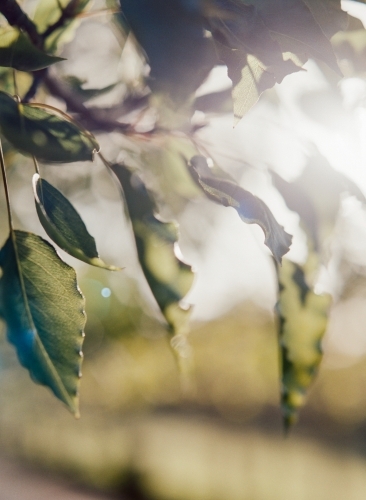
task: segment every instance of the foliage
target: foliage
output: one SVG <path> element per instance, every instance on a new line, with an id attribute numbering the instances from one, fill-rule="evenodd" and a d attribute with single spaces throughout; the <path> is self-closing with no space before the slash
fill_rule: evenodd
<path id="1" fill-rule="evenodd" d="M 314 293 L 313 286 L 323 258 L 324 229 L 314 200 L 301 182 L 289 184 L 273 172 L 273 181 L 290 209 L 297 212 L 308 236 L 308 261 L 302 265 L 281 259 L 289 250 L 292 238 L 277 221 L 265 202 L 245 189 L 213 163 L 196 139 L 197 128 L 190 121 L 196 110 L 224 113 L 227 91 L 196 97 L 195 93 L 215 66 L 225 64 L 232 83 L 231 98 L 235 125 L 249 111 L 263 93 L 292 73 L 300 72 L 308 58 L 314 58 L 341 77 L 336 55 L 361 69 L 360 47 L 365 48 L 366 32 L 358 23 L 356 32 L 349 17 L 341 8 L 340 0 L 162 0 L 121 0 L 119 5 L 108 1 L 107 8 L 94 13 L 108 18 L 109 28 L 117 31 L 122 45 L 132 41 L 143 63 L 138 82 L 126 82 L 117 115 L 110 109 L 91 105 L 88 100 L 114 92 L 119 82 L 100 89 L 82 88 L 85 82 L 73 75 L 63 75 L 59 68 L 64 45 L 78 35 L 80 21 L 93 14 L 89 0 L 54 1 L 38 0 L 33 18 L 28 17 L 15 0 L 1 2 L 0 47 L 0 128 L 8 160 L 15 151 L 33 159 L 36 170 L 33 187 L 37 214 L 46 233 L 57 246 L 81 261 L 113 271 L 120 268 L 106 264 L 99 256 L 96 244 L 76 210 L 62 193 L 40 175 L 38 164 L 61 164 L 100 159 L 121 188 L 142 271 L 159 307 L 178 353 L 183 356 L 190 310 L 181 303 L 194 282 L 191 266 L 178 257 L 178 225 L 160 217 L 160 199 L 155 189 L 148 189 L 140 168 L 142 163 L 159 182 L 164 182 L 164 162 L 170 162 L 170 172 L 165 171 L 168 188 L 183 204 L 201 195 L 221 205 L 234 208 L 245 223 L 260 225 L 265 235 L 264 242 L 272 252 L 278 272 L 279 296 L 277 308 L 279 319 L 279 342 L 282 359 L 282 403 L 285 425 L 292 425 L 321 359 L 321 340 L 325 330 L 330 299 Z M 3 152 L 1 162 L 9 221 L 9 236 L 1 251 L 0 309 L 9 341 L 15 345 L 20 361 L 29 371 L 34 380 L 48 387 L 77 415 L 82 338 L 85 319 L 84 302 L 73 271 L 58 255 L 51 245 L 38 236 L 14 228 Z M 121 134 L 140 150 L 138 161 L 134 161 L 133 147 L 125 149 L 125 162 L 101 152 L 97 137 L 111 132 Z M 49 96 L 63 101 L 70 115 L 47 104 Z M 180 145 L 169 148 L 166 142 L 174 139 Z M 17 82 L 22 82 L 22 91 L 17 90 Z"/>

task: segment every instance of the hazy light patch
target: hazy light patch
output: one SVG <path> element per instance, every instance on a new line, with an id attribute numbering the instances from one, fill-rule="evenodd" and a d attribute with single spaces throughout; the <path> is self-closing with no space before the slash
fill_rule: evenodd
<path id="1" fill-rule="evenodd" d="M 110 297 L 112 292 L 111 292 L 110 288 L 109 288 L 106 287 L 101 290 L 101 295 L 105 298 L 106 298 Z"/>
<path id="2" fill-rule="evenodd" d="M 366 320 L 365 297 L 355 297 L 336 305 L 331 312 L 328 332 L 325 343 L 326 350 L 330 352 L 334 351 L 346 355 L 358 358 L 366 354 L 366 345 L 365 326 Z"/>
<path id="3" fill-rule="evenodd" d="M 231 81 L 227 74 L 227 70 L 226 66 L 220 65 L 222 66 L 217 66 L 212 69 L 204 83 L 197 89 L 196 94 L 197 97 L 203 95 L 214 92 L 218 92 L 226 89 L 231 87 Z"/>
<path id="4" fill-rule="evenodd" d="M 360 19 L 362 23 L 366 26 L 366 10 L 365 6 L 360 3 L 356 2 L 352 0 L 342 0 L 341 3 L 342 9 L 346 11 L 349 14 Z"/>

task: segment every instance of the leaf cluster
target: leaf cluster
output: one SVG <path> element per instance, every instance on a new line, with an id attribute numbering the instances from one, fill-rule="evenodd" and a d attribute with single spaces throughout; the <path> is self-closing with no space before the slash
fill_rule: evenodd
<path id="1" fill-rule="evenodd" d="M 116 16 L 109 23 L 110 29 L 117 26 L 124 45 L 128 37 L 149 68 L 141 72 L 140 80 L 129 85 L 124 81 L 98 88 L 84 88 L 87 82 L 76 76 L 58 73 L 63 46 L 75 36 L 80 20 L 88 15 L 89 0 L 39 0 L 31 20 L 14 0 L 7 0 L 0 4 L 0 12 L 4 17 L 0 26 L 0 132 L 7 148 L 33 160 L 36 172 L 32 180 L 35 205 L 39 220 L 51 241 L 62 250 L 85 263 L 111 271 L 121 270 L 116 266 L 107 264 L 100 258 L 96 243 L 79 214 L 64 194 L 45 179 L 47 165 L 86 162 L 99 158 L 120 188 L 141 270 L 160 310 L 162 322 L 173 337 L 173 347 L 187 336 L 190 308 L 181 303 L 193 285 L 193 269 L 178 254 L 179 231 L 176 221 L 161 218 L 156 190 L 147 188 L 143 171 L 153 173 L 154 151 L 161 143 L 159 154 L 170 162 L 166 180 L 173 197 L 185 198 L 184 203 L 200 195 L 224 207 L 233 208 L 245 223 L 259 225 L 264 232 L 264 243 L 272 253 L 277 271 L 279 289 L 277 306 L 281 358 L 282 404 L 285 426 L 291 426 L 321 361 L 321 340 L 325 331 L 330 300 L 328 296 L 319 296 L 313 290 L 312 275 L 320 267 L 323 238 L 316 207 L 308 192 L 295 183 L 291 185 L 274 173 L 273 182 L 290 209 L 298 213 L 308 237 L 308 260 L 304 267 L 282 258 L 289 251 L 292 238 L 278 222 L 265 202 L 244 188 L 215 164 L 197 140 L 196 130 L 189 121 L 195 111 L 227 113 L 228 91 L 222 91 L 195 98 L 195 93 L 216 65 L 225 65 L 232 84 L 230 94 L 235 124 L 242 119 L 263 93 L 293 73 L 300 72 L 308 59 L 312 57 L 341 77 L 334 46 L 339 55 L 346 42 L 350 44 L 355 30 L 347 29 L 349 18 L 341 8 L 340 0 L 197 0 L 120 0 L 117 10 L 108 10 Z M 4 154 L 0 155 L 9 222 L 9 234 L 0 254 L 0 313 L 6 325 L 8 339 L 15 346 L 19 359 L 35 381 L 46 386 L 77 415 L 85 319 L 84 299 L 77 283 L 75 271 L 62 260 L 53 246 L 38 235 L 14 228 Z M 125 147 L 125 162 L 105 157 L 94 134 L 113 132 L 121 134 L 142 153 L 136 163 L 132 148 Z M 123 101 L 113 108 L 94 107 L 89 101 L 95 97 L 113 93 L 121 82 L 124 86 Z M 47 104 L 47 94 L 65 102 L 68 114 Z M 173 140 L 186 146 L 175 147 L 172 161 L 166 144 Z M 26 74 L 29 79 L 23 92 L 19 92 L 16 83 Z M 357 29 L 365 38 L 365 30 L 357 24 Z"/>

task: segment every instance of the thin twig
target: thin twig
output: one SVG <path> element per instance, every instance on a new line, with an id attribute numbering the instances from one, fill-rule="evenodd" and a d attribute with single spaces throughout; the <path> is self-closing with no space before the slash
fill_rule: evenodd
<path id="1" fill-rule="evenodd" d="M 128 133 L 133 132 L 133 127 L 128 123 L 122 123 L 115 120 L 111 120 L 107 117 L 101 116 L 101 110 L 92 109 L 92 110 L 88 109 L 66 85 L 47 74 L 42 81 L 53 96 L 61 98 L 66 104 L 68 111 L 80 114 L 79 115 L 79 120 L 83 123 L 84 127 L 91 131 L 105 131 L 103 132 L 118 131 Z"/>
<path id="2" fill-rule="evenodd" d="M 64 26 L 67 22 L 75 18 L 75 11 L 78 6 L 79 0 L 70 0 L 66 7 L 61 8 L 61 14 L 58 20 L 53 24 L 47 27 L 47 29 L 42 33 L 42 37 L 44 40 L 55 31 L 59 28 Z"/>
<path id="3" fill-rule="evenodd" d="M 36 158 L 33 154 L 32 156 L 34 165 L 36 173 L 39 175 L 40 175 L 39 166 Z"/>
<path id="4" fill-rule="evenodd" d="M 12 216 L 10 199 L 8 185 L 6 173 L 6 168 L 5 163 L 2 146 L 1 139 L 0 140 L 0 162 L 2 174 L 4 188 L 6 201 L 8 217 L 9 229 L 12 233 L 13 229 L 13 223 Z"/>

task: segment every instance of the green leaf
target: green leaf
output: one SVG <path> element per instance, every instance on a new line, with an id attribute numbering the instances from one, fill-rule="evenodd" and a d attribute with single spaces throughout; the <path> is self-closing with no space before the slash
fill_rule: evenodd
<path id="1" fill-rule="evenodd" d="M 281 403 L 285 428 L 286 431 L 296 422 L 298 411 L 304 404 L 307 390 L 313 381 L 322 358 L 321 341 L 325 332 L 331 299 L 329 295 L 317 295 L 307 285 L 303 269 L 298 265 L 285 259 L 282 268 L 278 270 L 280 291 L 279 300 L 277 304 L 277 309 L 279 317 L 279 341 L 281 357 Z"/>
<path id="2" fill-rule="evenodd" d="M 39 174 L 34 174 L 33 179 L 33 188 L 35 199 L 37 213 L 40 221 L 43 227 L 52 240 L 61 248 L 69 254 L 78 259 L 92 265 L 110 270 L 120 270 L 120 268 L 113 266 L 109 266 L 102 261 L 99 257 L 94 238 L 89 234 L 83 221 L 78 213 L 69 201 L 55 188 L 45 180 L 40 178 Z"/>
<path id="3" fill-rule="evenodd" d="M 4 319 L 6 323 L 8 340 L 15 346 L 21 364 L 28 369 L 33 380 L 50 388 L 53 392 L 78 417 L 78 400 L 79 380 L 81 375 L 82 345 L 86 318 L 84 308 L 84 299 L 77 284 L 75 271 L 59 258 L 53 247 L 40 237 L 34 234 L 21 231 L 13 231 L 0 252 L 0 263 L 3 273 L 0 282 L 0 293 Z"/>
<path id="4" fill-rule="evenodd" d="M 142 182 L 132 182 L 132 173 L 122 165 L 115 164 L 111 166 L 119 181 L 122 186 L 127 207 L 131 219 L 139 260 L 140 264 L 148 284 L 171 330 L 175 334 L 185 333 L 189 316 L 189 309 L 185 309 L 180 306 L 180 302 L 187 293 L 192 285 L 194 276 L 190 266 L 179 259 L 174 251 L 178 238 L 177 224 L 173 222 L 162 222 L 155 216 L 156 210 L 155 204 Z"/>
<path id="5" fill-rule="evenodd" d="M 212 177 L 208 174 L 200 175 L 197 170 L 198 162 L 207 161 L 202 157 L 197 156 L 192 158 L 189 164 L 189 169 L 193 178 L 197 184 L 210 199 L 223 206 L 235 208 L 243 221 L 250 224 L 255 223 L 259 225 L 263 230 L 265 235 L 265 243 L 271 251 L 277 262 L 281 263 L 282 256 L 288 252 L 292 240 L 292 236 L 285 232 L 283 227 L 279 225 L 272 213 L 264 202 L 257 197 L 242 188 L 230 180 Z M 208 165 L 206 170 L 209 171 Z"/>
<path id="6" fill-rule="evenodd" d="M 93 160 L 94 151 L 99 148 L 95 140 L 84 131 L 72 122 L 48 111 L 40 105 L 18 103 L 10 95 L 0 91 L 0 128 L 3 135 L 16 149 L 25 154 L 33 155 L 41 161 L 57 163 L 66 163 L 80 161 Z"/>
<path id="7" fill-rule="evenodd" d="M 34 71 L 42 69 L 65 59 L 63 58 L 52 56 L 45 53 L 34 46 L 25 34 L 16 29 L 8 27 L 0 28 L 0 66 L 5 67 L 10 67 L 22 71 Z"/>

